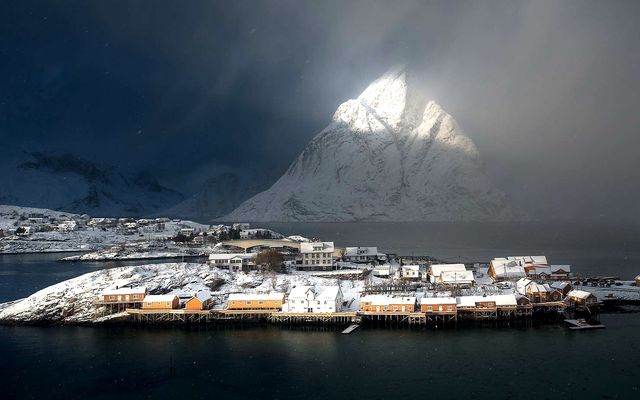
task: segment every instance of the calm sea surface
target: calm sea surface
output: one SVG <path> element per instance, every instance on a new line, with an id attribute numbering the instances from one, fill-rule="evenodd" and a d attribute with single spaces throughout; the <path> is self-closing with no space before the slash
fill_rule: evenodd
<path id="1" fill-rule="evenodd" d="M 458 398 L 496 399 L 526 397 L 564 399 L 640 399 L 640 313 L 602 314 L 605 330 L 574 333 L 553 325 L 537 324 L 527 327 L 490 327 L 447 329 L 401 329 L 363 328 L 348 336 L 332 330 L 292 329 L 269 326 L 178 328 L 121 327 L 82 328 L 76 327 L 0 327 L 0 399 L 38 398 L 63 399 L 138 399 L 142 398 L 213 399 L 343 399 Z M 602 227 L 531 224 L 520 225 L 500 224 L 469 225 L 429 224 L 269 224 L 275 230 L 335 240 L 338 245 L 378 245 L 381 250 L 403 254 L 428 255 L 455 260 L 485 260 L 493 256 L 515 254 L 546 254 L 555 263 L 571 263 L 576 271 L 588 274 L 604 273 L 629 278 L 640 271 L 640 229 L 636 227 Z M 53 283 L 115 264 L 95 263 L 56 263 L 57 255 L 27 255 L 23 256 L 0 256 L 0 301 L 14 300 Z"/>

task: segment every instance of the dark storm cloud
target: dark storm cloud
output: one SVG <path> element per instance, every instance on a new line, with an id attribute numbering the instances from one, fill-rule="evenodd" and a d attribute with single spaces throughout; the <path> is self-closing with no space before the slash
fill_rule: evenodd
<path id="1" fill-rule="evenodd" d="M 102 2 L 4 3 L 0 15 L 0 92 L 0 133 L 13 148 L 45 147 L 69 150 L 98 159 L 151 170 L 163 180 L 186 191 L 217 171 L 240 168 L 244 174 L 277 178 L 308 140 L 327 123 L 340 102 L 356 96 L 366 85 L 393 64 L 407 61 L 424 76 L 424 90 L 444 106 L 475 141 L 492 176 L 510 195 L 542 216 L 620 216 L 638 212 L 638 120 L 640 55 L 637 2 L 515 2 L 511 1 L 435 2 L 342 1 L 330 2 L 271 1 L 209 2 Z"/>

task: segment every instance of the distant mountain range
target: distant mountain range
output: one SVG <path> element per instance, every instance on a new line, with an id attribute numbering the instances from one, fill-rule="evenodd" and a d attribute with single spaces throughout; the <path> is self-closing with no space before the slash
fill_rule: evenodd
<path id="1" fill-rule="evenodd" d="M 80 158 L 72 154 L 59 154 L 39 152 L 30 152 L 13 159 L 11 164 L 4 164 L 0 172 L 0 204 L 9 204 L 34 207 L 44 207 L 57 210 L 80 213 L 87 213 L 94 216 L 129 216 L 154 215 L 183 201 L 184 197 L 181 193 L 163 186 L 150 174 L 142 172 L 133 173 L 121 171 L 117 167 L 100 164 Z"/>
<path id="2" fill-rule="evenodd" d="M 226 172 L 208 179 L 197 193 L 173 207 L 165 211 L 166 215 L 173 216 L 207 218 L 214 218 L 223 216 L 232 211 L 245 200 L 249 198 L 260 190 L 255 182 L 240 178 L 234 173 Z"/>
<path id="3" fill-rule="evenodd" d="M 466 135 L 453 118 L 434 101 L 421 95 L 404 66 L 389 71 L 370 85 L 357 99 L 348 100 L 339 106 L 330 124 L 311 141 L 282 177 L 270 188 L 245 201 L 236 209 L 220 219 L 227 221 L 454 221 L 507 220 L 522 218 L 512 208 L 504 194 L 493 186 L 484 173 L 478 152 L 472 140 Z"/>

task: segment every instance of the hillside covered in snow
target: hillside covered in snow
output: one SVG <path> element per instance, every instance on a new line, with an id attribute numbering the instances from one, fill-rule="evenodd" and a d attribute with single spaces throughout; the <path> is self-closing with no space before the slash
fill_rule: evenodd
<path id="1" fill-rule="evenodd" d="M 117 286 L 145 286 L 149 294 L 162 294 L 169 293 L 181 296 L 189 296 L 203 290 L 211 291 L 219 307 L 226 301 L 226 296 L 230 293 L 248 290 L 263 291 L 282 291 L 287 292 L 296 285 L 331 285 L 340 284 L 346 301 L 358 296 L 358 292 L 362 289 L 364 282 L 316 277 L 308 273 L 280 274 L 243 273 L 235 274 L 205 264 L 183 263 L 167 263 L 106 269 L 89 273 L 57 284 L 39 291 L 24 299 L 0 304 L 0 323 L 88 323 L 94 320 L 96 308 L 94 304 L 104 289 Z"/>
<path id="2" fill-rule="evenodd" d="M 411 79 L 411 74 L 402 66 L 389 71 L 370 85 L 358 98 L 346 101 L 336 111 L 330 124 L 311 141 L 282 177 L 269 189 L 249 199 L 221 220 L 274 221 L 445 221 L 510 220 L 519 218 L 502 192 L 494 187 L 485 175 L 478 152 L 474 144 L 452 117 L 433 100 L 423 97 Z"/>

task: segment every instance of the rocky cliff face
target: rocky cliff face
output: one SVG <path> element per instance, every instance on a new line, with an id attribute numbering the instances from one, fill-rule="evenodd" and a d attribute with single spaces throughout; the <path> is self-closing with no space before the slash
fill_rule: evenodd
<path id="1" fill-rule="evenodd" d="M 451 116 L 435 102 L 422 96 L 409 82 L 407 71 L 401 67 L 392 69 L 374 82 L 356 99 L 349 100 L 339 106 L 330 124 L 313 139 L 280 179 L 270 188 L 246 201 L 223 219 L 227 220 L 272 221 L 453 221 L 508 220 L 517 218 L 503 193 L 493 187 L 483 172 L 477 149 Z"/>

